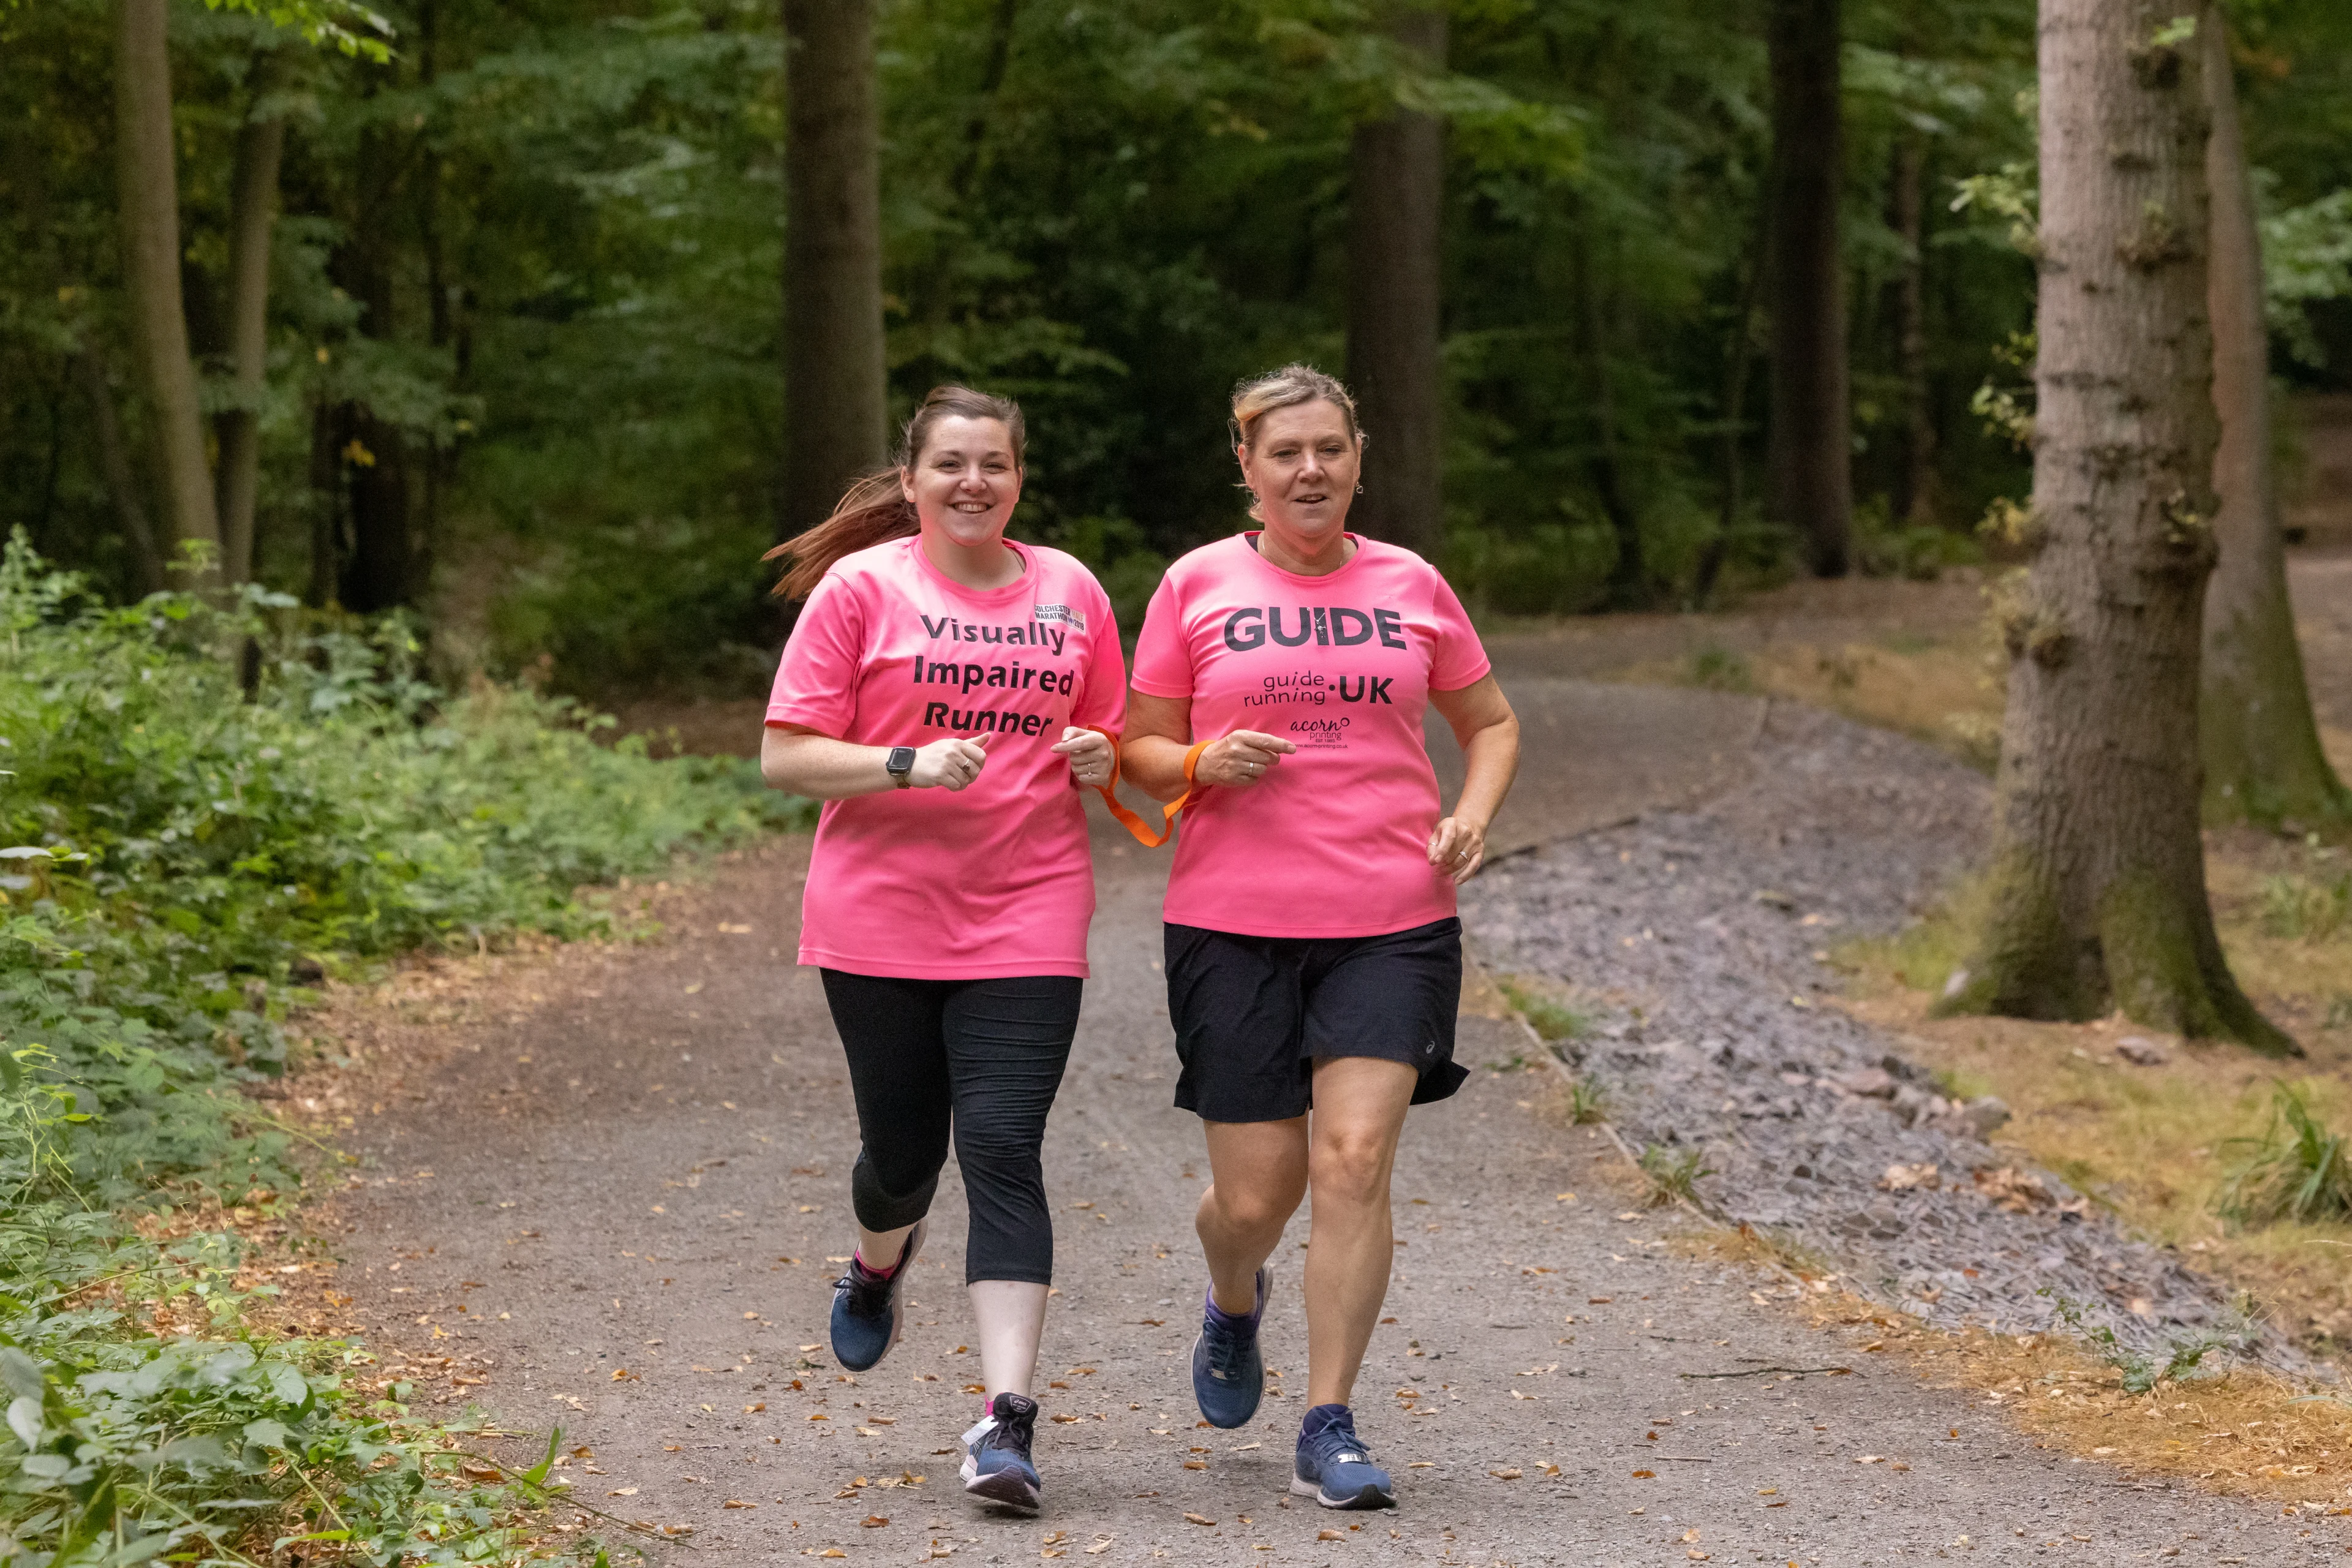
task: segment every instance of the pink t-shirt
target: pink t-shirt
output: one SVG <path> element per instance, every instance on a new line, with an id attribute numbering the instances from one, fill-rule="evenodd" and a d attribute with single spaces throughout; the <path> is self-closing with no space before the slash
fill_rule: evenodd
<path id="1" fill-rule="evenodd" d="M 1085 816 L 1066 758 L 1051 752 L 1067 724 L 1121 730 L 1125 705 L 1123 657 L 1108 599 L 1090 572 L 1068 553 L 1014 543 L 1027 568 L 1013 585 L 981 593 L 957 584 L 932 565 L 911 537 L 843 556 L 811 594 L 782 654 L 766 721 L 794 725 L 858 744 L 920 746 L 945 737 L 994 732 L 981 776 L 961 793 L 942 788 L 892 789 L 824 805 L 803 897 L 800 963 L 877 976 L 959 979 L 1038 974 L 1087 975 L 1086 944 L 1096 897 Z"/>
<path id="2" fill-rule="evenodd" d="M 1192 552 L 1172 564 L 1149 606 L 1137 649 L 1133 689 L 1156 697 L 1188 699 L 1194 742 L 1246 728 L 1288 740 L 1298 747 L 1247 790 L 1206 789 L 1183 814 L 1163 913 L 1170 922 L 1248 935 L 1308 937 L 1374 935 L 1404 931 L 1455 913 L 1454 885 L 1427 862 L 1426 843 L 1440 816 L 1440 795 L 1422 731 L 1429 690 L 1458 690 L 1484 678 L 1490 663 L 1457 597 L 1437 571 L 1409 550 L 1360 537 L 1348 563 L 1324 576 L 1298 576 L 1266 563 L 1244 532 Z"/>

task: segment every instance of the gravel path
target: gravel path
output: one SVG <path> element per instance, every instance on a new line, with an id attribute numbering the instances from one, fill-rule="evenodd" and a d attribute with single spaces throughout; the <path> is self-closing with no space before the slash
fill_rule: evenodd
<path id="1" fill-rule="evenodd" d="M 2182 1268 L 2168 1251 L 2124 1238 L 2059 1179 L 1986 1143 L 2003 1111 L 1950 1101 L 1882 1035 L 1819 1003 L 1833 977 L 1819 961 L 1824 942 L 1859 931 L 1892 930 L 1920 909 L 1981 840 L 1990 789 L 1982 776 L 1906 740 L 1783 702 L 1761 729 L 1749 778 L 1694 812 L 1664 812 L 1506 861 L 1475 883 L 1464 912 L 1491 965 L 1546 974 L 1624 999 L 1595 1040 L 1570 1049 L 1607 1100 L 1628 1142 L 1698 1154 L 1717 1173 L 1698 1184 L 1709 1209 L 1842 1262 L 1857 1289 L 1944 1327 L 1975 1325 L 2014 1333 L 2046 1329 L 2067 1306 L 2144 1351 L 2215 1336 L 2239 1341 L 2244 1330 L 2218 1285 Z M 2305 1362 L 2273 1343 L 2264 1357 L 2303 1370 Z"/>
<path id="2" fill-rule="evenodd" d="M 410 1068 L 350 1141 L 368 1163 L 345 1198 L 341 1288 L 429 1398 L 478 1400 L 517 1431 L 560 1421 L 586 1456 L 566 1468 L 584 1500 L 691 1537 L 674 1561 L 761 1564 L 840 1552 L 852 1562 L 1097 1560 L 1108 1563 L 1435 1562 L 1484 1564 L 1876 1563 L 1968 1553 L 1990 1563 L 2299 1562 L 2343 1550 L 2339 1525 L 2152 1485 L 2032 1447 L 1996 1412 L 1809 1328 L 1755 1270 L 1675 1256 L 1662 1215 L 1626 1205 L 1622 1162 L 1597 1131 L 1546 1117 L 1549 1069 L 1522 1070 L 1517 1026 L 1465 1016 L 1460 1054 L 1480 1068 L 1456 1100 L 1414 1112 L 1399 1159 L 1396 1281 L 1358 1394 L 1364 1436 L 1401 1476 L 1402 1509 L 1365 1518 L 1291 1506 L 1282 1494 L 1300 1400 L 1276 1394 L 1247 1431 L 1196 1428 L 1182 1364 L 1202 1283 L 1189 1218 L 1204 1170 L 1197 1123 L 1168 1106 L 1172 1064 L 1157 960 L 1161 860 L 1104 833 L 1087 1006 L 1045 1156 L 1059 1225 L 1058 1289 L 1046 1340 L 1045 1517 L 1007 1520 L 970 1505 L 954 1484 L 953 1436 L 975 1414 L 955 1239 L 920 1264 L 908 1338 L 878 1369 L 853 1380 L 821 1348 L 829 1283 L 847 1240 L 846 1173 L 856 1146 L 849 1095 L 817 984 L 789 963 L 804 847 L 793 842 L 722 869 L 672 916 L 673 941 L 618 952 L 573 949 L 508 972 L 509 993 L 469 1016 L 419 1017 L 376 1042 Z M 1736 1089 L 1799 1100 L 1809 1114 L 1790 1121 L 1860 1179 L 1871 1162 L 1844 1151 L 1892 1119 L 1815 1087 L 1815 1029 L 1847 1060 L 1869 1055 L 1861 1035 L 1771 994 L 1803 991 L 1802 917 L 1756 905 L 1755 834 L 1790 829 L 1772 874 L 1803 911 L 1832 890 L 1853 921 L 1896 914 L 1926 864 L 1817 857 L 1819 823 L 1851 826 L 1854 734 L 1772 722 L 1754 777 L 1801 776 L 1794 817 L 1748 785 L 1710 809 L 1528 854 L 1481 879 L 1467 910 L 1478 942 L 1513 963 L 1659 994 L 1659 1005 L 1594 1061 L 1621 1090 L 1628 1131 L 1762 1145 L 1783 1123 L 1738 1116 Z M 1726 788 L 1758 726 L 1753 700 L 1699 698 L 1645 728 L 1623 694 L 1559 681 L 1544 688 L 1528 772 L 1573 829 Z M 1277 1389 L 1301 1376 L 1297 1225 L 1283 1251 L 1267 1331 Z M 1969 779 L 1948 776 L 1916 799 L 1957 847 L 1977 806 Z M 1618 850 L 1664 857 L 1668 839 L 1703 851 L 1653 890 Z M 961 1237 L 962 1196 L 950 1171 L 940 1201 L 940 1236 Z M 1780 1083 L 1780 1050 L 1802 1051 L 1805 1087 Z M 1836 1365 L 1853 1375 L 1795 1377 L 1764 1368 Z M 1726 946 L 1696 931 L 1720 914 Z"/>

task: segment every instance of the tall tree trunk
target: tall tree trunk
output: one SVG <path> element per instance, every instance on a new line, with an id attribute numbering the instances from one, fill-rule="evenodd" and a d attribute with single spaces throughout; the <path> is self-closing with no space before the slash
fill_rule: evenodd
<path id="1" fill-rule="evenodd" d="M 2208 821 L 2311 822 L 2352 815 L 2352 795 L 2337 779 L 2320 745 L 2297 639 L 2284 565 L 2278 500 L 2273 468 L 2267 330 L 2264 320 L 2260 242 L 2231 68 L 2226 26 L 2217 15 L 2208 24 L 2204 64 L 2212 131 L 2205 159 L 2212 196 L 2210 300 L 2214 339 L 2213 394 L 2221 429 L 2212 473 L 2221 505 L 2214 527 L 2220 555 L 2205 608 L 2200 747 L 2204 766 L 2204 808 Z"/>
<path id="2" fill-rule="evenodd" d="M 1434 558 L 1442 543 L 1443 526 L 1440 334 L 1444 125 L 1438 116 L 1391 107 L 1382 116 L 1356 126 L 1351 137 L 1346 321 L 1348 369 L 1367 438 L 1362 468 L 1364 492 L 1352 514 L 1362 531 Z M 1430 69 L 1442 69 L 1447 47 L 1444 11 L 1415 0 L 1396 0 L 1385 20 L 1390 34 Z"/>
<path id="3" fill-rule="evenodd" d="M 1768 515 L 1800 533 L 1810 569 L 1821 576 L 1843 576 L 1851 565 L 1852 440 L 1845 298 L 1840 215 L 1843 167 L 1840 0 L 1770 0 L 1768 34 L 1772 127 L 1769 264 L 1772 327 Z"/>
<path id="4" fill-rule="evenodd" d="M 1932 524 L 1936 510 L 1934 491 L 1936 436 L 1931 412 L 1925 299 L 1926 247 L 1925 140 L 1917 132 L 1900 134 L 1895 144 L 1892 200 L 1895 227 L 1905 249 L 1893 290 L 1897 360 L 1902 389 L 1904 442 L 1892 510 L 1895 518 L 1916 525 Z"/>
<path id="5" fill-rule="evenodd" d="M 2137 1022 L 2189 1036 L 2234 1038 L 2269 1054 L 2296 1053 L 2294 1043 L 2259 1015 L 2231 975 L 2215 935 L 2206 890 L 2198 801 L 2198 688 L 2201 602 L 2214 557 L 2212 353 L 2206 297 L 2209 222 L 2200 42 L 2167 42 L 2175 0 L 2042 0 L 2039 39 L 2041 218 L 2035 462 L 2028 575 L 2003 617 L 2011 666 L 2000 768 L 1988 922 L 1970 963 L 1948 986 L 1944 1008 L 2042 1018 L 2089 1018 L 2114 1003 Z M 2210 4 L 2193 19 L 2214 26 Z"/>
<path id="6" fill-rule="evenodd" d="M 265 388 L 269 257 L 286 127 L 284 116 L 265 101 L 276 80 L 269 54 L 258 55 L 249 78 L 254 103 L 238 134 L 233 172 L 230 224 L 228 349 L 237 405 L 217 416 L 218 504 L 223 577 L 233 585 L 251 577 L 259 464 L 258 412 Z"/>
<path id="7" fill-rule="evenodd" d="M 787 538 L 823 521 L 855 475 L 884 458 L 888 443 L 880 273 L 879 128 L 873 35 L 875 0 L 782 0 L 787 95 L 786 224 L 783 266 L 784 464 L 781 526 Z"/>
<path id="8" fill-rule="evenodd" d="M 1723 427 L 1719 458 L 1720 467 L 1717 528 L 1700 553 L 1691 589 L 1692 607 L 1705 607 L 1712 598 L 1745 505 L 1745 408 L 1757 330 L 1756 314 L 1765 271 L 1769 222 L 1769 189 L 1759 201 L 1754 226 L 1756 234 L 1748 257 L 1730 335 L 1727 339 L 1721 405 Z"/>
<path id="9" fill-rule="evenodd" d="M 350 405 L 331 405 L 322 401 L 313 404 L 309 475 L 310 490 L 310 568 L 304 603 L 317 609 L 337 605 L 341 572 L 345 489 L 342 478 L 342 427 Z"/>
<path id="10" fill-rule="evenodd" d="M 1606 584 L 1612 608 L 1634 608 L 1647 603 L 1648 576 L 1637 513 L 1624 489 L 1608 330 L 1611 312 L 1605 309 L 1593 255 L 1592 221 L 1588 208 L 1575 247 L 1575 284 L 1580 312 L 1580 344 L 1591 371 L 1590 394 L 1594 445 L 1586 468 L 1617 547 Z"/>
<path id="11" fill-rule="evenodd" d="M 346 499 L 350 549 L 343 558 L 339 596 L 342 607 L 366 615 L 411 605 L 424 586 L 418 568 L 406 433 L 362 403 L 341 410 L 339 458 Z M 359 148 L 362 177 L 349 243 L 335 258 L 339 279 L 362 308 L 359 327 L 370 338 L 388 342 L 397 335 L 394 220 L 413 146 L 387 127 L 362 132 Z"/>
<path id="12" fill-rule="evenodd" d="M 139 593 L 143 595 L 161 591 L 168 585 L 163 556 L 151 522 L 128 452 L 105 362 L 95 350 L 85 345 L 74 357 L 76 371 L 91 409 L 92 429 L 99 451 L 101 476 L 121 526 Z"/>
<path id="13" fill-rule="evenodd" d="M 149 414 L 167 538 L 172 547 L 191 540 L 219 547 L 220 536 L 183 304 L 166 0 L 114 0 L 118 199 L 125 288 L 138 379 Z"/>

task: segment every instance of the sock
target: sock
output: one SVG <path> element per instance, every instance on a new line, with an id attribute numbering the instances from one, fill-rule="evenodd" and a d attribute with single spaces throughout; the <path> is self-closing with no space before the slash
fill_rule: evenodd
<path id="1" fill-rule="evenodd" d="M 1328 1404 L 1312 1407 L 1306 1414 L 1302 1422 L 1301 1440 L 1311 1439 L 1335 1426 L 1345 1426 L 1352 1432 L 1352 1417 L 1349 1406 L 1344 1404 Z"/>
<path id="2" fill-rule="evenodd" d="M 896 1262 L 886 1268 L 877 1268 L 863 1258 L 862 1249 L 854 1248 L 855 1260 L 858 1268 L 870 1276 L 877 1279 L 888 1279 L 895 1275 L 899 1265 Z"/>
<path id="3" fill-rule="evenodd" d="M 1207 1317 L 1220 1327 L 1243 1338 L 1247 1338 L 1255 1334 L 1258 1325 L 1255 1312 L 1239 1315 L 1228 1313 L 1217 1305 L 1212 1293 L 1207 1299 L 1205 1308 Z"/>

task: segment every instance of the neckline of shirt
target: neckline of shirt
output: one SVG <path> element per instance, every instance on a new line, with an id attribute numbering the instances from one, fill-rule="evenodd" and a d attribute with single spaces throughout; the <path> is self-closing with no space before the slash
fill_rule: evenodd
<path id="1" fill-rule="evenodd" d="M 1244 530 L 1234 536 L 1240 546 L 1260 566 L 1287 582 L 1307 587 L 1328 584 L 1346 575 L 1366 558 L 1370 540 L 1349 531 L 1343 535 L 1355 544 L 1354 553 L 1343 563 L 1330 572 L 1313 575 L 1294 573 L 1276 565 L 1265 557 L 1262 550 L 1254 541 L 1262 537 L 1263 530 Z"/>
<path id="2" fill-rule="evenodd" d="M 919 569 L 936 584 L 964 599 L 987 605 L 1009 601 L 1038 585 L 1039 564 L 1030 547 L 1007 537 L 1003 542 L 1023 563 L 1023 574 L 1011 584 L 997 589 L 976 589 L 956 581 L 940 569 L 922 548 L 920 535 L 908 537 L 908 546 Z"/>

